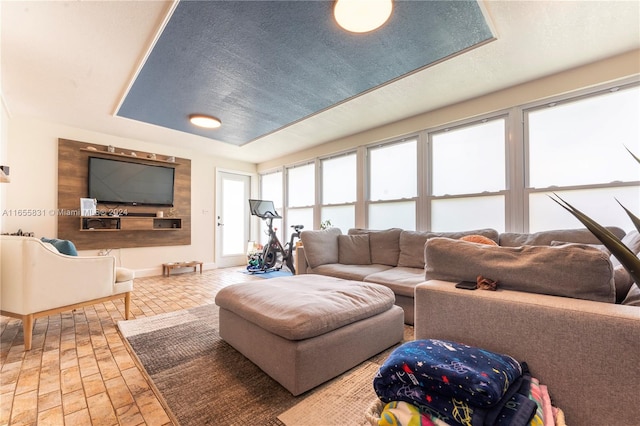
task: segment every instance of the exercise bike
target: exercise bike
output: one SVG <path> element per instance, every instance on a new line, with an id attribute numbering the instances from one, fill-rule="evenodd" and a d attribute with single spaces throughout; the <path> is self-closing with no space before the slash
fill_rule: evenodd
<path id="1" fill-rule="evenodd" d="M 295 269 L 293 259 L 293 253 L 295 249 L 294 242 L 294 238 L 300 238 L 300 231 L 305 227 L 302 225 L 292 225 L 294 232 L 291 232 L 290 241 L 283 246 L 280 242 L 272 225 L 273 220 L 282 218 L 276 211 L 272 201 L 249 199 L 250 210 L 251 214 L 265 220 L 268 229 L 267 232 L 269 238 L 262 251 L 252 255 L 249 259 L 247 270 L 252 273 L 276 271 L 280 270 L 285 265 L 295 276 Z"/>

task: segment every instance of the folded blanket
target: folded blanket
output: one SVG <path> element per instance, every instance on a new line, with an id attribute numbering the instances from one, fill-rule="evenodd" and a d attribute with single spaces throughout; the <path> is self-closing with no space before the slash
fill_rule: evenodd
<path id="1" fill-rule="evenodd" d="M 436 397 L 455 398 L 463 403 L 477 407 L 489 407 L 496 404 L 501 400 L 512 383 L 523 374 L 521 366 L 513 357 L 454 342 L 443 340 L 428 339 L 408 342 L 395 349 L 380 368 L 374 380 L 374 388 L 379 398 L 385 402 L 401 400 L 423 404 Z"/>
<path id="2" fill-rule="evenodd" d="M 436 419 L 434 422 L 428 414 L 422 412 L 416 407 L 403 401 L 392 401 L 385 405 L 380 415 L 380 419 L 378 421 L 378 426 L 432 426 L 445 425 L 447 424 Z"/>

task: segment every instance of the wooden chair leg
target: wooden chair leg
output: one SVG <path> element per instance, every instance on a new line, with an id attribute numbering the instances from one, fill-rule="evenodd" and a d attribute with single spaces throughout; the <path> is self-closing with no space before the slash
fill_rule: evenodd
<path id="1" fill-rule="evenodd" d="M 32 336 L 33 332 L 34 318 L 32 314 L 22 316 L 23 327 L 24 341 L 25 351 L 31 349 L 32 343 Z"/>
<path id="2" fill-rule="evenodd" d="M 131 293 L 129 292 L 128 291 L 125 295 L 124 303 L 125 315 L 125 319 L 128 320 L 129 318 L 130 307 L 131 297 Z"/>

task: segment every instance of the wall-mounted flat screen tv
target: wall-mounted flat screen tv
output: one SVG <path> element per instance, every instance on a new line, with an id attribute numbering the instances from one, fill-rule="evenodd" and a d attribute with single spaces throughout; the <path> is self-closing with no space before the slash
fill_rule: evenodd
<path id="1" fill-rule="evenodd" d="M 173 207 L 174 195 L 174 181 L 175 169 L 171 167 L 152 165 L 94 157 L 89 157 L 88 174 L 88 182 L 89 198 L 95 198 L 100 204 L 167 206 Z"/>

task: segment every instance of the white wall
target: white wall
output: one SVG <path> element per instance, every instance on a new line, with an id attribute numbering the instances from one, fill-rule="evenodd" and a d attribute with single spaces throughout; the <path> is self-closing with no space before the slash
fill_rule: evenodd
<path id="1" fill-rule="evenodd" d="M 117 257 L 120 265 L 136 270 L 138 276 L 161 274 L 161 264 L 166 262 L 190 260 L 199 260 L 205 263 L 205 268 L 215 268 L 215 168 L 253 174 L 257 171 L 255 164 L 219 158 L 168 146 L 112 136 L 63 125 L 24 118 L 14 118 L 9 119 L 9 128 L 6 146 L 6 157 L 0 156 L 11 168 L 11 183 L 2 186 L 5 203 L 2 207 L 2 232 L 14 233 L 20 228 L 25 232 L 34 232 L 36 237 L 55 237 L 57 233 L 57 140 L 61 138 L 101 145 L 109 145 L 190 159 L 192 168 L 191 207 L 191 245 L 159 247 L 114 249 L 111 253 Z M 40 216 L 17 216 L 22 212 L 33 211 Z M 80 255 L 96 255 L 98 250 L 81 251 Z"/>

